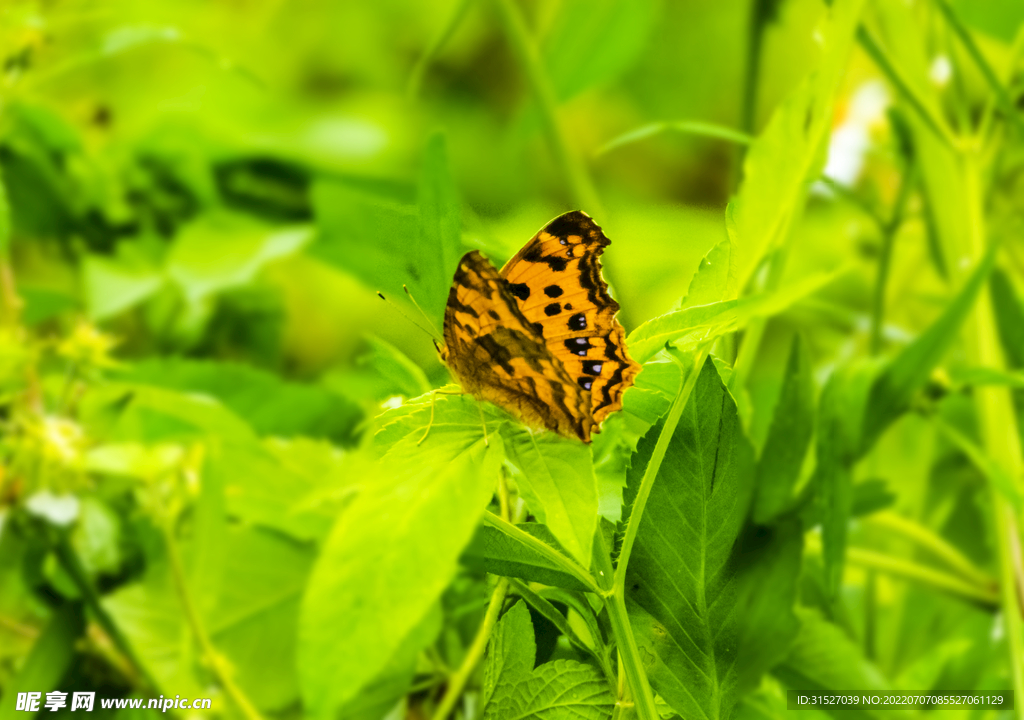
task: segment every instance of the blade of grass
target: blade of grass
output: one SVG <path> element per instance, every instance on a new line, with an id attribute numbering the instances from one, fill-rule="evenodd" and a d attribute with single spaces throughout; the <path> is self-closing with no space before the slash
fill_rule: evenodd
<path id="1" fill-rule="evenodd" d="M 456 5 L 439 31 L 432 39 L 418 60 L 410 77 L 407 91 L 407 95 L 410 100 L 415 99 L 421 90 L 424 77 L 430 65 L 461 24 L 473 0 L 458 0 Z"/>
<path id="2" fill-rule="evenodd" d="M 659 134 L 671 131 L 692 135 L 724 140 L 745 146 L 753 142 L 754 138 L 748 134 L 722 125 L 700 121 L 678 121 L 674 122 L 659 122 L 648 124 L 620 135 L 607 142 L 596 151 L 595 156 L 601 156 L 622 147 L 632 144 Z"/>

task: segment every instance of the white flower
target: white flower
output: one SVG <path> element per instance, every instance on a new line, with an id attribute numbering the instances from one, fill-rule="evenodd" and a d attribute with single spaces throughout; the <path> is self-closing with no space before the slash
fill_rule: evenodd
<path id="1" fill-rule="evenodd" d="M 846 116 L 838 127 L 832 133 L 824 175 L 840 184 L 848 186 L 854 184 L 862 169 L 865 156 L 872 143 L 871 133 L 884 124 L 886 111 L 891 101 L 886 86 L 879 80 L 873 80 L 865 83 L 858 88 L 851 98 Z"/>
<path id="2" fill-rule="evenodd" d="M 32 514 L 45 519 L 58 526 L 67 526 L 73 523 L 79 515 L 80 503 L 77 497 L 71 494 L 55 495 L 48 490 L 40 490 L 29 497 L 26 503 L 26 507 Z"/>

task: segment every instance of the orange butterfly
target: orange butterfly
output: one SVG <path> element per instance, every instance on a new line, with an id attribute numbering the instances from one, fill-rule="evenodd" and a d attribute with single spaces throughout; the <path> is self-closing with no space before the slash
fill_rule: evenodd
<path id="1" fill-rule="evenodd" d="M 449 295 L 444 322 L 444 343 L 439 355 L 466 392 L 501 407 L 531 427 L 544 428 L 588 443 L 606 417 L 620 408 L 622 395 L 632 384 L 641 367 L 627 354 L 624 330 L 615 317 L 620 307 L 611 297 L 601 274 L 600 255 L 610 242 L 590 216 L 575 210 L 550 221 L 499 271 L 476 250 L 461 258 Z"/>

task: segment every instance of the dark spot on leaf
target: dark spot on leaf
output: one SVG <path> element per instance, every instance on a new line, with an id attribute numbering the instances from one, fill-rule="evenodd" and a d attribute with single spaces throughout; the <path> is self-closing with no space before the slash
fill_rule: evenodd
<path id="1" fill-rule="evenodd" d="M 545 315 L 549 316 L 549 317 L 557 315 L 561 312 L 561 308 L 559 303 L 552 303 L 545 306 L 544 311 Z"/>

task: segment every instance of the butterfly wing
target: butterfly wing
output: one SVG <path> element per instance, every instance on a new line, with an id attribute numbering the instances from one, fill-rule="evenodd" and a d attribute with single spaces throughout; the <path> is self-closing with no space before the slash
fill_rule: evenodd
<path id="1" fill-rule="evenodd" d="M 632 384 L 641 367 L 627 354 L 624 329 L 615 317 L 620 307 L 610 295 L 601 274 L 600 255 L 610 242 L 601 229 L 585 212 L 573 211 L 557 217 L 540 230 L 499 272 L 508 282 L 510 291 L 527 321 L 539 326 L 550 355 L 559 360 L 574 383 L 589 394 L 594 423 L 598 424 L 611 413 L 621 408 L 622 395 Z"/>
<path id="2" fill-rule="evenodd" d="M 588 443 L 593 424 L 589 397 L 567 372 L 560 360 L 550 353 L 541 334 L 541 327 L 525 318 L 505 282 L 491 263 L 475 250 L 463 257 L 456 272 L 446 308 L 444 326 L 445 347 L 442 357 L 465 391 L 500 406 L 531 426 L 544 427 L 566 436 L 575 436 Z"/>

